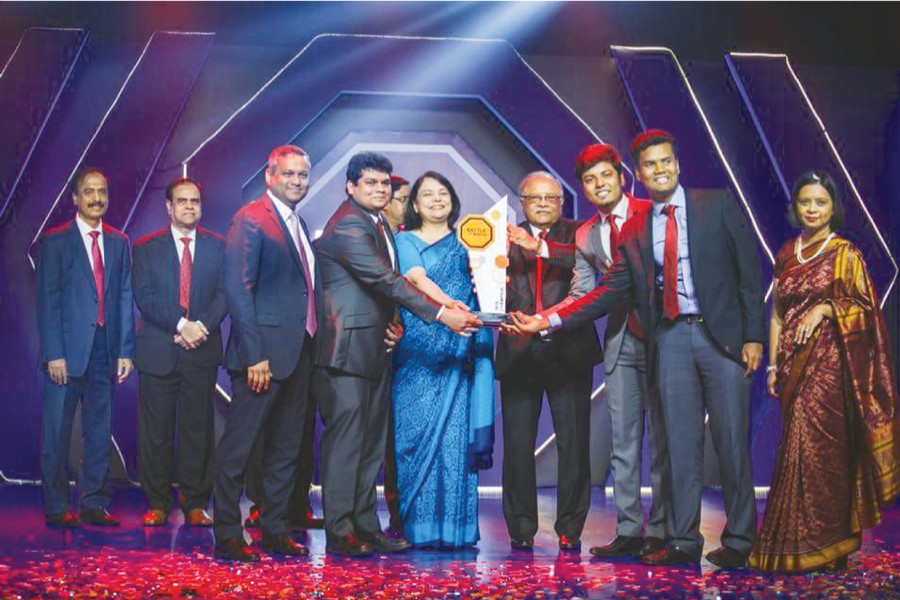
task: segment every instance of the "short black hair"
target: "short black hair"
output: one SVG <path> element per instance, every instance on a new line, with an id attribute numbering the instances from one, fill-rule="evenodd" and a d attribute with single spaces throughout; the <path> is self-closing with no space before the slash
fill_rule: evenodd
<path id="1" fill-rule="evenodd" d="M 832 231 L 836 231 L 843 226 L 845 215 L 840 195 L 835 182 L 829 173 L 823 170 L 821 171 L 809 171 L 800 176 L 793 187 L 787 213 L 788 222 L 795 228 L 802 228 L 802 222 L 797 213 L 797 201 L 801 189 L 806 186 L 816 184 L 821 185 L 827 192 L 831 198 L 833 205 L 833 210 L 830 225 Z"/>
<path id="2" fill-rule="evenodd" d="M 364 170 L 371 170 L 391 174 L 393 170 L 393 166 L 390 160 L 385 156 L 379 153 L 373 152 L 363 152 L 355 154 L 350 160 L 346 172 L 346 181 L 357 184 Z"/>
<path id="3" fill-rule="evenodd" d="M 100 169 L 93 167 L 82 167 L 76 171 L 71 180 L 69 185 L 71 194 L 76 196 L 80 187 L 86 177 L 92 174 L 99 174 L 105 179 L 108 186 L 109 180 Z"/>
<path id="4" fill-rule="evenodd" d="M 166 200 L 170 202 L 174 201 L 174 189 L 180 185 L 191 184 L 195 186 L 202 195 L 202 188 L 199 183 L 187 177 L 183 177 L 175 180 L 166 187 L 165 194 Z"/>
<path id="5" fill-rule="evenodd" d="M 427 177 L 436 180 L 449 191 L 451 199 L 451 210 L 448 216 L 448 224 L 451 228 L 458 218 L 461 210 L 461 204 L 458 196 L 453 186 L 447 178 L 438 172 L 432 171 L 427 171 L 418 178 L 413 185 L 410 194 L 410 203 L 415 202 L 420 188 L 423 182 Z M 422 220 L 418 212 L 410 207 L 406 211 L 404 219 L 404 226 L 406 231 L 418 229 L 422 224 Z"/>
<path id="6" fill-rule="evenodd" d="M 629 150 L 632 159 L 635 166 L 639 167 L 639 159 L 640 153 L 650 147 L 667 143 L 671 145 L 673 153 L 676 159 L 678 155 L 677 148 L 677 142 L 673 136 L 667 131 L 660 129 L 649 129 L 638 134 L 632 141 L 630 145 Z"/>

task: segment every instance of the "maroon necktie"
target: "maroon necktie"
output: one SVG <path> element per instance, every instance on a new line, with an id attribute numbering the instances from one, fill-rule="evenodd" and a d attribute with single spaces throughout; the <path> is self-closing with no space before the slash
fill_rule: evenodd
<path id="1" fill-rule="evenodd" d="M 670 320 L 675 320 L 679 314 L 677 283 L 678 273 L 678 233 L 675 215 L 675 206 L 667 205 L 661 210 L 667 217 L 664 249 L 663 272 L 663 315 Z"/>
<path id="2" fill-rule="evenodd" d="M 610 254 L 613 262 L 619 261 L 619 253 L 618 249 L 620 237 L 620 230 L 616 221 L 618 216 L 610 213 L 606 218 L 610 228 L 610 236 L 609 240 L 610 244 Z"/>
<path id="3" fill-rule="evenodd" d="M 190 294 L 192 271 L 192 259 L 189 246 L 190 242 L 190 237 L 181 237 L 184 246 L 179 273 L 180 284 L 179 293 L 179 305 L 186 310 L 186 317 L 189 313 Z"/>
<path id="4" fill-rule="evenodd" d="M 105 303 L 104 280 L 104 267 L 102 255 L 99 245 L 99 231 L 93 231 L 89 234 L 92 238 L 92 249 L 93 275 L 98 297 L 97 322 L 97 326 L 105 326 Z"/>
<path id="5" fill-rule="evenodd" d="M 539 244 L 536 259 L 535 290 L 535 312 L 539 313 L 543 311 L 543 297 L 542 299 L 543 288 L 542 284 L 544 267 L 544 260 L 540 254 L 541 244 Z M 546 240 L 547 235 L 547 231 L 541 231 L 538 236 L 541 241 Z"/>

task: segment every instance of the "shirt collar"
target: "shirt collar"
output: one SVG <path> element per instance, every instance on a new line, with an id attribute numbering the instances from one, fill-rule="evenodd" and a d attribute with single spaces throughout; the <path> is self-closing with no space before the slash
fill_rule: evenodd
<path id="1" fill-rule="evenodd" d="M 102 220 L 98 224 L 97 228 L 93 228 L 81 219 L 80 215 L 76 214 L 75 220 L 81 236 L 84 237 L 88 235 L 94 231 L 98 231 L 102 234 L 103 225 Z"/>
<path id="2" fill-rule="evenodd" d="M 178 230 L 174 226 L 170 226 L 170 229 L 174 238 L 176 242 L 181 243 L 182 238 L 187 237 L 193 242 L 196 240 L 196 229 L 192 230 L 187 234 L 185 234 Z"/>
<path id="3" fill-rule="evenodd" d="M 614 215 L 617 219 L 617 225 L 621 226 L 627 218 L 628 213 L 629 201 L 628 197 L 624 194 L 620 200 L 609 214 Z M 606 222 L 608 218 L 607 214 L 600 212 L 600 217 L 602 221 Z"/>
<path id="4" fill-rule="evenodd" d="M 686 207 L 686 199 L 684 189 L 679 183 L 671 198 L 668 202 L 658 202 L 654 200 L 652 203 L 653 211 L 655 216 L 660 216 L 664 207 L 670 205 L 683 209 Z"/>
<path id="5" fill-rule="evenodd" d="M 297 216 L 295 210 L 291 208 L 289 204 L 281 200 L 274 195 L 268 188 L 266 192 L 268 196 L 272 201 L 274 206 L 284 221 L 286 222 L 291 214 Z"/>

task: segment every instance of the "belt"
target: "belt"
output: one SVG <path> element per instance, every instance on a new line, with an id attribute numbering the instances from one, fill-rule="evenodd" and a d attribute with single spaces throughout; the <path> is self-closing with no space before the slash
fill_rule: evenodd
<path id="1" fill-rule="evenodd" d="M 677 317 L 673 322 L 685 322 L 691 324 L 703 323 L 704 321 L 702 315 L 698 314 L 682 314 Z"/>

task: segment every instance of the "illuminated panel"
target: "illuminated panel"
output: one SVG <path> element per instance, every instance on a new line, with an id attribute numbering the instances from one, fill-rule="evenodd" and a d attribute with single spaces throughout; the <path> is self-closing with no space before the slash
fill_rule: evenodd
<path id="1" fill-rule="evenodd" d="M 789 201 L 792 183 L 809 169 L 823 169 L 832 174 L 844 194 L 845 223 L 842 232 L 858 244 L 864 253 L 873 279 L 881 295 L 882 308 L 897 281 L 898 266 L 877 224 L 870 213 L 822 120 L 785 54 L 731 53 L 725 56 L 728 69 L 750 113 L 771 161 L 777 171 L 784 196 L 779 200 L 781 205 Z"/>
<path id="2" fill-rule="evenodd" d="M 24 32 L 12 54 L 0 73 L 0 106 L 3 110 L 2 125 L 3 134 L 0 138 L 0 217 L 5 212 L 51 114 L 89 37 L 89 32 L 84 29 L 32 28 Z"/>
<path id="3" fill-rule="evenodd" d="M 322 34 L 306 45 L 214 132 L 184 159 L 185 172 L 205 183 L 208 195 L 225 198 L 243 185 L 246 176 L 258 168 L 259 159 L 277 145 L 295 138 L 342 93 L 381 95 L 386 106 L 405 97 L 421 96 L 479 98 L 505 127 L 572 191 L 580 189 L 572 168 L 573 159 L 584 146 L 601 140 L 597 134 L 531 69 L 509 44 L 501 40 Z M 575 204 L 574 216 L 589 208 L 581 198 Z M 548 122 L 553 122 L 552 135 L 548 135 Z"/>
<path id="4" fill-rule="evenodd" d="M 112 202 L 104 220 L 113 226 L 122 229 L 126 228 L 131 214 L 161 154 L 210 50 L 214 36 L 207 33 L 155 32 L 148 41 L 83 151 L 72 174 L 82 165 L 97 166 L 110 177 Z M 70 203 L 60 201 L 69 194 L 66 185 L 59 192 L 53 205 L 35 236 L 35 242 L 43 230 L 72 218 Z"/>

